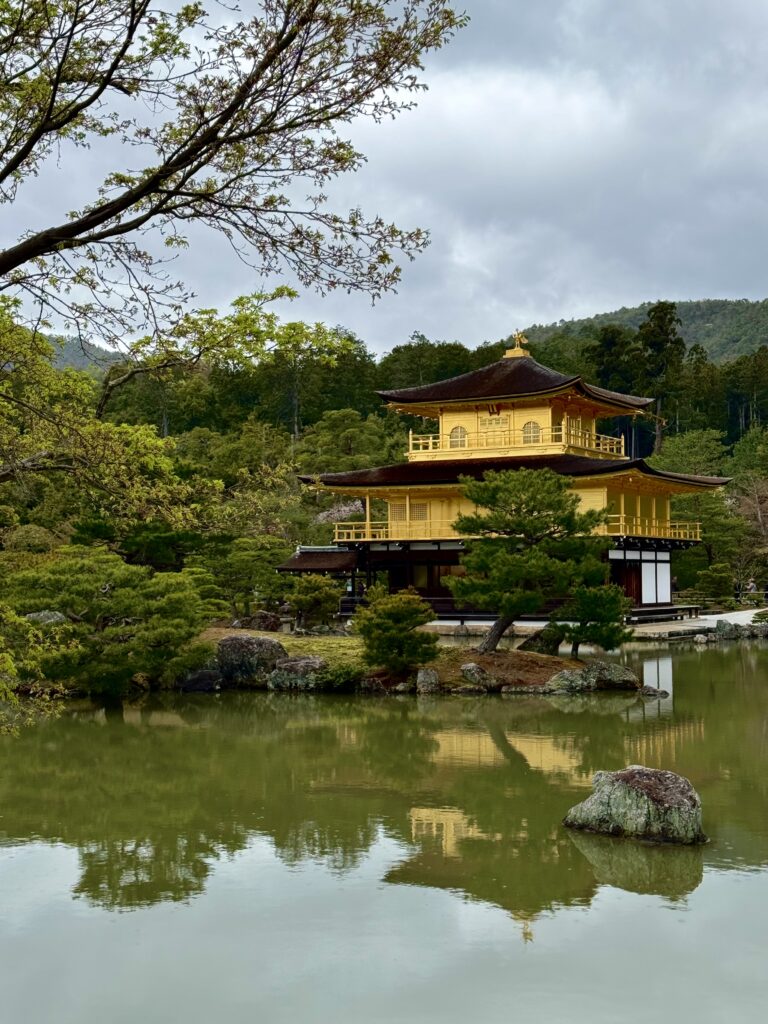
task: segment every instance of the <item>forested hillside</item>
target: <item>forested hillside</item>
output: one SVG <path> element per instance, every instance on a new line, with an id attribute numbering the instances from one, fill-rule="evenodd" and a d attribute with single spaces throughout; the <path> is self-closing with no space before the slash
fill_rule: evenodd
<path id="1" fill-rule="evenodd" d="M 430 429 L 425 422 L 388 411 L 375 391 L 426 383 L 461 374 L 500 358 L 509 342 L 501 341 L 470 349 L 458 341 L 434 342 L 418 334 L 377 359 L 360 339 L 339 328 L 281 320 L 265 296 L 242 296 L 227 312 L 188 313 L 166 337 L 135 341 L 118 361 L 61 369 L 61 348 L 16 322 L 14 305 L 0 302 L 0 672 L 41 673 L 49 680 L 87 680 L 89 688 L 125 689 L 136 674 L 164 686 L 209 656 L 193 643 L 203 625 L 218 615 L 247 616 L 257 607 L 271 612 L 288 597 L 297 609 L 306 596 L 298 583 L 273 571 L 299 543 L 329 544 L 334 522 L 362 515 L 359 503 L 301 485 L 297 475 L 360 469 L 403 460 L 409 428 Z M 625 435 L 628 451 L 670 471 L 731 477 L 727 492 L 675 498 L 674 516 L 702 523 L 703 544 L 674 556 L 678 582 L 724 600 L 751 578 L 768 586 L 768 345 L 723 363 L 714 363 L 700 345 L 687 343 L 674 303 L 650 306 L 637 329 L 618 323 L 587 324 L 577 331 L 568 326 L 531 343 L 531 354 L 550 367 L 623 393 L 654 396 L 653 413 L 633 421 L 622 416 L 600 424 L 603 432 Z M 44 644 L 21 613 L 52 612 L 62 617 Z"/>
<path id="2" fill-rule="evenodd" d="M 73 338 L 51 338 L 55 348 L 54 365 L 59 369 L 71 368 L 77 370 L 85 370 L 98 373 L 111 363 L 119 361 L 120 356 L 116 351 L 111 351 L 91 343 Z"/>
<path id="3" fill-rule="evenodd" d="M 681 323 L 681 333 L 689 347 L 700 344 L 711 359 L 717 363 L 755 352 L 759 347 L 768 343 L 768 299 L 759 301 L 714 299 L 682 301 L 676 304 Z M 557 334 L 565 332 L 577 334 L 583 329 L 592 329 L 610 322 L 637 329 L 653 303 L 648 302 L 639 306 L 598 314 L 593 317 L 544 325 L 534 325 L 524 331 L 531 340 L 542 342 Z"/>

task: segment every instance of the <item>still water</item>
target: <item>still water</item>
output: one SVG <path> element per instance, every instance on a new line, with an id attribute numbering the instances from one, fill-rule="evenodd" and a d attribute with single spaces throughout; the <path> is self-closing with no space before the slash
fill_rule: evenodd
<path id="1" fill-rule="evenodd" d="M 170 1022 L 393 1024 L 687 1020 L 736 1024 L 766 1020 L 768 983 L 768 644 L 725 648 L 629 652 L 647 680 L 673 689 L 670 699 L 643 701 L 621 695 L 596 698 L 372 699 L 236 694 L 149 700 L 123 709 L 72 708 L 61 718 L 0 742 L 0 1021 L 4 1024 L 150 1024 Z M 703 796 L 706 848 L 661 848 L 567 833 L 558 824 L 567 808 L 589 794 L 591 773 L 632 763 L 669 768 L 688 776 Z"/>

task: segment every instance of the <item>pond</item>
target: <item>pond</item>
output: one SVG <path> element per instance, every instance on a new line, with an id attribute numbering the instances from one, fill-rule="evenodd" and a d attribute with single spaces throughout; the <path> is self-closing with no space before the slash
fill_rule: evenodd
<path id="1" fill-rule="evenodd" d="M 0 1020 L 5 1024 L 126 1024 L 182 1021 L 422 1024 L 475 1021 L 618 1022 L 682 1019 L 710 1022 L 762 1022 L 768 997 L 766 962 L 768 879 L 768 644 L 626 652 L 648 681 L 672 690 L 670 698 L 644 701 L 623 695 L 588 698 L 314 698 L 242 693 L 159 698 L 108 710 L 75 704 L 61 717 L 0 741 Z M 694 849 L 663 848 L 567 833 L 559 824 L 567 808 L 589 794 L 591 773 L 631 763 L 674 769 L 690 778 L 702 796 L 708 845 Z"/>

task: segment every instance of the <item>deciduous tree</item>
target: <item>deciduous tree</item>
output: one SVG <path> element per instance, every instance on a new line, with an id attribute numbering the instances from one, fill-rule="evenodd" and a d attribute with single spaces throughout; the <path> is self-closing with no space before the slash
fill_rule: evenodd
<path id="1" fill-rule="evenodd" d="M 211 18 L 197 1 L 166 10 L 154 0 L 6 0 L 0 6 L 0 203 L 22 205 L 28 184 L 55 162 L 74 177 L 91 146 L 113 155 L 113 168 L 77 210 L 60 209 L 43 228 L 30 225 L 0 252 L 0 279 L 8 289 L 21 291 L 80 330 L 97 329 L 102 336 L 135 332 L 142 318 L 152 331 L 176 311 L 185 291 L 169 279 L 162 255 L 188 245 L 187 229 L 199 224 L 224 236 L 240 258 L 264 274 L 286 267 L 305 285 L 364 290 L 375 296 L 397 283 L 396 253 L 412 258 L 428 241 L 421 229 L 401 230 L 379 216 L 332 209 L 325 194 L 328 182 L 359 167 L 364 156 L 338 132 L 355 119 L 392 117 L 412 104 L 420 88 L 423 55 L 442 46 L 463 22 L 444 0 L 372 0 L 260 0 L 253 15 L 242 18 L 237 7 L 219 6 Z"/>

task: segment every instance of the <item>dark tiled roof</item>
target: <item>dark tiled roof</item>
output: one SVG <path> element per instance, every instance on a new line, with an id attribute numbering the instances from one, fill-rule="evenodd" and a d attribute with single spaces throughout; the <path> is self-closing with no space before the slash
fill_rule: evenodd
<path id="1" fill-rule="evenodd" d="M 574 387 L 586 396 L 598 401 L 625 408 L 639 410 L 651 404 L 654 399 L 620 394 L 587 384 L 578 376 L 567 376 L 540 364 L 530 356 L 513 358 L 504 358 L 480 369 L 431 384 L 403 389 L 376 392 L 386 401 L 402 406 L 424 403 L 512 398 L 520 396 L 546 394 L 568 387 Z"/>
<path id="2" fill-rule="evenodd" d="M 356 568 L 357 562 L 357 554 L 353 551 L 306 551 L 298 550 L 285 562 L 276 567 L 278 571 L 328 572 L 343 572 Z"/>
<path id="3" fill-rule="evenodd" d="M 304 475 L 299 478 L 308 484 L 316 480 L 328 487 L 372 487 L 406 485 L 454 484 L 460 475 L 480 479 L 489 471 L 547 468 L 561 475 L 577 477 L 608 475 L 634 470 L 644 475 L 704 487 L 717 487 L 729 482 L 727 478 L 693 476 L 666 472 L 653 468 L 643 460 L 608 460 L 569 455 L 533 455 L 493 459 L 460 459 L 410 462 L 350 472 L 321 474 L 316 478 Z"/>

